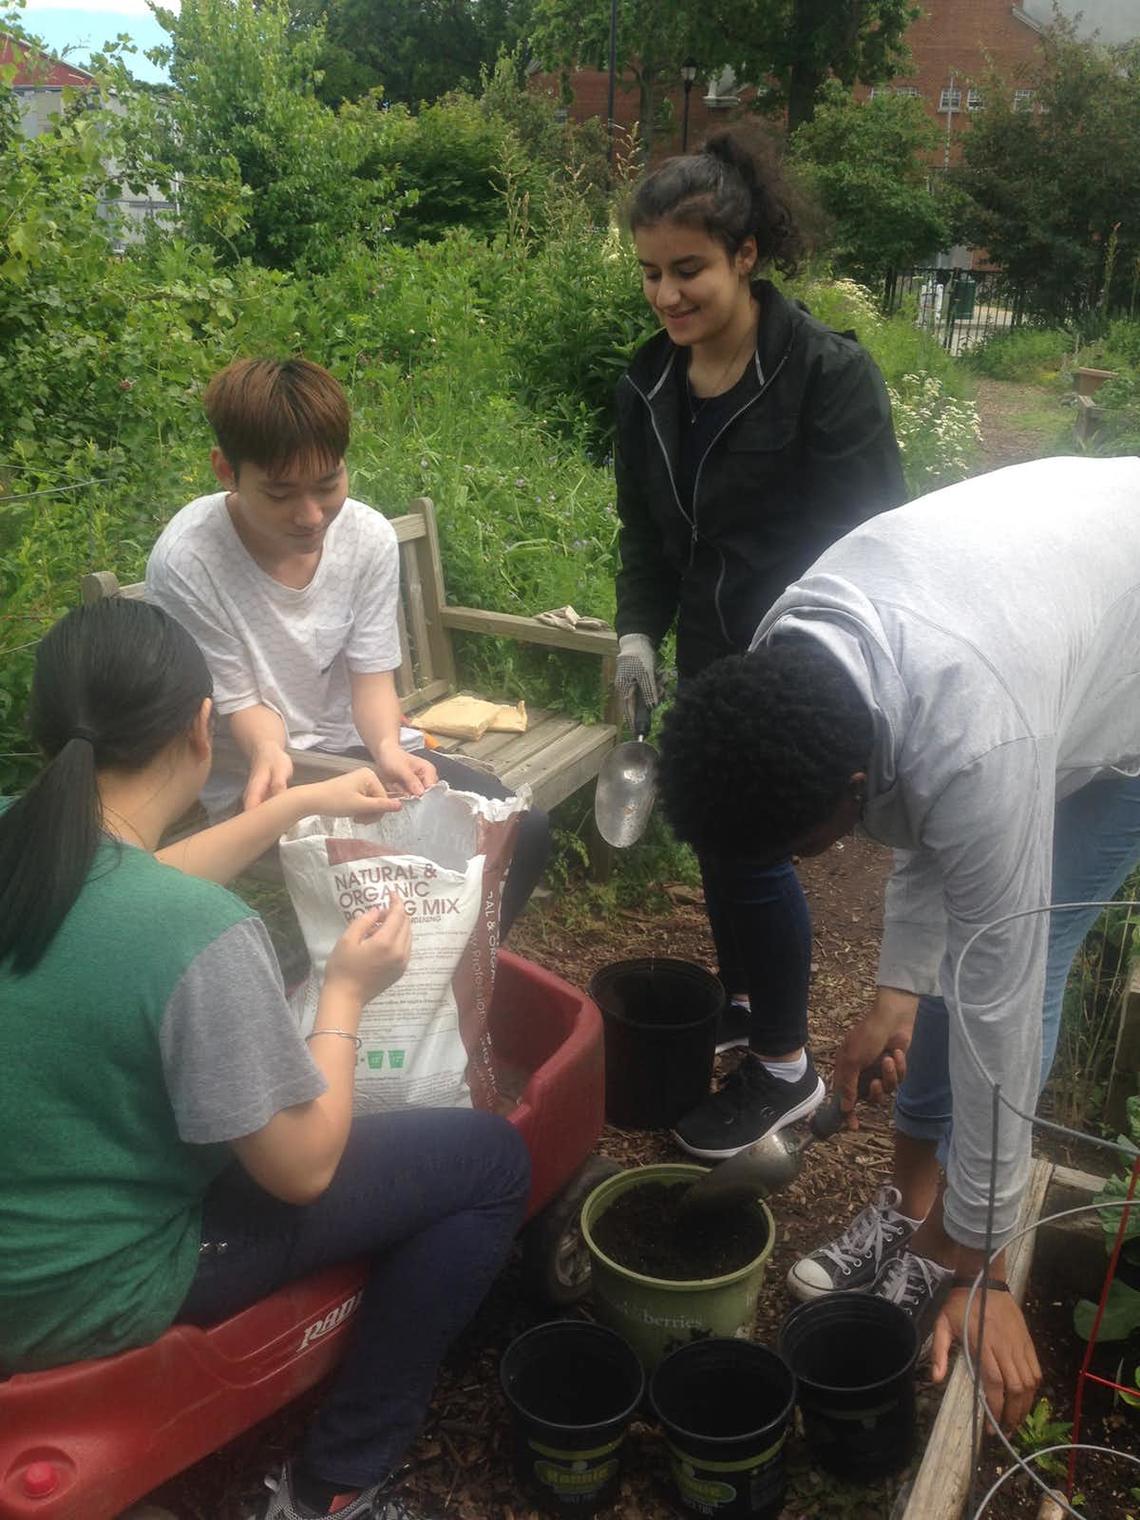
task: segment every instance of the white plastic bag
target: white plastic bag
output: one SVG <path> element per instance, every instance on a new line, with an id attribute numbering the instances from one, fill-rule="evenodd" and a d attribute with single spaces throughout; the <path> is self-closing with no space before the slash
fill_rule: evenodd
<path id="1" fill-rule="evenodd" d="M 500 801 L 453 790 L 441 781 L 419 798 L 405 799 L 401 810 L 369 823 L 322 817 L 304 818 L 281 841 L 282 868 L 312 963 L 310 977 L 294 996 L 294 1009 L 304 1034 L 313 1028 L 327 959 L 347 923 L 374 905 L 398 901 L 412 919 L 412 948 L 408 970 L 395 985 L 364 1006 L 359 1032 L 364 1042 L 357 1055 L 354 1112 L 417 1106 L 497 1106 L 488 1024 L 498 943 L 501 891 L 522 811 L 529 805 L 523 795 Z"/>

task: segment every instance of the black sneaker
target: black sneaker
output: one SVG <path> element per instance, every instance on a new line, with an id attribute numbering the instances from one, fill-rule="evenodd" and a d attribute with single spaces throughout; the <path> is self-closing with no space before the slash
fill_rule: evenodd
<path id="1" fill-rule="evenodd" d="M 954 1275 L 952 1270 L 909 1251 L 905 1250 L 885 1263 L 870 1290 L 871 1295 L 899 1305 L 916 1324 L 920 1349 L 924 1347 L 931 1334 L 938 1313 L 950 1289 Z"/>
<path id="2" fill-rule="evenodd" d="M 834 1291 L 864 1290 L 870 1287 L 885 1263 L 904 1251 L 918 1224 L 897 1212 L 901 1196 L 895 1187 L 881 1186 L 873 1202 L 863 1209 L 838 1238 L 792 1264 L 787 1277 L 788 1288 L 797 1298 L 806 1301 Z"/>
<path id="3" fill-rule="evenodd" d="M 806 1074 L 791 1083 L 772 1075 L 758 1058 L 749 1054 L 726 1079 L 721 1088 L 679 1121 L 671 1134 L 683 1150 L 698 1159 L 716 1161 L 727 1159 L 765 1136 L 811 1114 L 825 1097 L 825 1087 L 808 1056 Z"/>
<path id="4" fill-rule="evenodd" d="M 751 1009 L 748 1005 L 728 1000 L 718 1018 L 716 1038 L 716 1053 L 721 1054 L 736 1048 L 747 1048 L 750 1040 Z"/>

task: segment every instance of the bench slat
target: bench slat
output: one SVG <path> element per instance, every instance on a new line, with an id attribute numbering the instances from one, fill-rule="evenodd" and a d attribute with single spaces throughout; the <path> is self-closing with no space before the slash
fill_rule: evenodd
<path id="1" fill-rule="evenodd" d="M 567 650 L 604 656 L 615 656 L 617 652 L 617 634 L 608 630 L 574 630 L 560 628 L 537 622 L 534 618 L 461 606 L 444 606 L 441 615 L 444 626 L 451 629 L 502 637 Z"/>
<path id="2" fill-rule="evenodd" d="M 500 773 L 500 778 L 509 789 L 516 790 L 524 784 L 530 786 L 536 805 L 548 810 L 572 794 L 597 775 L 606 756 L 615 744 L 616 730 L 610 725 L 580 726 L 523 762 Z"/>

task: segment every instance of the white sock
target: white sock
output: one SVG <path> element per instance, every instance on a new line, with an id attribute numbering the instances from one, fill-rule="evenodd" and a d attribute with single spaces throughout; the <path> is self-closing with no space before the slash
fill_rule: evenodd
<path id="1" fill-rule="evenodd" d="M 800 1079 L 807 1073 L 807 1058 L 806 1051 L 802 1051 L 797 1059 L 788 1061 L 774 1061 L 759 1057 L 762 1063 L 770 1074 L 785 1082 L 794 1082 Z"/>

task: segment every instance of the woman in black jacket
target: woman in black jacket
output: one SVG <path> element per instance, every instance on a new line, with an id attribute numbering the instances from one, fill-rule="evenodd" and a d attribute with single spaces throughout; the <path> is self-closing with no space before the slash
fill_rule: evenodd
<path id="1" fill-rule="evenodd" d="M 873 361 L 852 335 L 830 331 L 758 274 L 771 263 L 786 274 L 794 271 L 802 245 L 777 168 L 733 132 L 713 136 L 700 152 L 670 160 L 640 183 L 629 214 L 647 299 L 665 329 L 640 348 L 617 389 L 617 477 L 621 566 L 617 579 L 618 687 L 629 715 L 657 703 L 656 649 L 675 624 L 679 675 L 683 682 L 719 658 L 747 650 L 760 619 L 781 592 L 828 546 L 860 521 L 907 499 L 885 386 Z M 811 928 L 806 901 L 791 861 L 745 861 L 703 856 L 700 863 L 721 979 L 729 996 L 717 1049 L 748 1045 L 748 1055 L 720 1090 L 679 1122 L 673 1134 L 685 1151 L 703 1159 L 719 1160 L 813 1111 L 825 1093 L 806 1050 Z"/>

